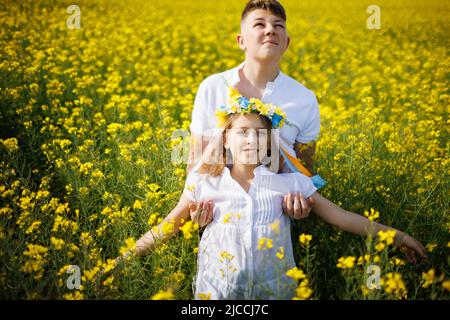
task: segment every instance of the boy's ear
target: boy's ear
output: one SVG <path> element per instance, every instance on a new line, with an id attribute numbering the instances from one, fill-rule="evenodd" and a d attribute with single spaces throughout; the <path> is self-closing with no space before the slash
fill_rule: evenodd
<path id="1" fill-rule="evenodd" d="M 244 44 L 244 39 L 242 35 L 240 34 L 238 34 L 236 38 L 238 44 L 241 50 L 245 51 L 246 49 L 246 48 Z"/>
<path id="2" fill-rule="evenodd" d="M 288 35 L 287 40 L 286 48 L 287 50 L 290 44 L 291 39 Z"/>

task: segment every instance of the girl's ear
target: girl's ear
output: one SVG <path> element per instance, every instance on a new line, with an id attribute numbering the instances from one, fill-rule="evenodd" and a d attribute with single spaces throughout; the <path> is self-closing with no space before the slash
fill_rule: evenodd
<path id="1" fill-rule="evenodd" d="M 223 145 L 225 149 L 228 149 L 229 148 L 227 140 L 227 136 L 226 131 L 223 135 Z"/>

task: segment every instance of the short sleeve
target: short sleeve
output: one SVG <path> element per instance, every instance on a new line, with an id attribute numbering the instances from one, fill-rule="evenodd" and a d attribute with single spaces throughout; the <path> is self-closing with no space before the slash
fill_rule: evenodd
<path id="1" fill-rule="evenodd" d="M 308 115 L 304 126 L 297 136 L 295 141 L 305 144 L 316 140 L 320 131 L 320 116 L 317 98 L 313 92 L 312 94 L 312 101 L 310 105 L 308 105 L 308 109 L 306 113 Z"/>
<path id="2" fill-rule="evenodd" d="M 295 180 L 294 186 L 295 190 L 292 191 L 301 192 L 305 198 L 306 198 L 310 197 L 313 193 L 317 191 L 317 189 L 310 178 L 300 173 L 292 173 L 294 176 L 294 182 Z"/>
<path id="3" fill-rule="evenodd" d="M 197 202 L 199 193 L 200 193 L 201 183 L 200 175 L 198 173 L 191 171 L 187 176 L 184 187 L 183 192 L 191 201 Z"/>
<path id="4" fill-rule="evenodd" d="M 210 113 L 209 115 L 208 102 L 209 98 L 208 96 L 208 92 L 206 88 L 205 82 L 202 82 L 199 86 L 194 102 L 194 105 L 192 113 L 192 117 L 190 126 L 190 130 L 192 134 L 200 135 L 204 135 L 206 131 L 210 129 L 209 119 Z"/>

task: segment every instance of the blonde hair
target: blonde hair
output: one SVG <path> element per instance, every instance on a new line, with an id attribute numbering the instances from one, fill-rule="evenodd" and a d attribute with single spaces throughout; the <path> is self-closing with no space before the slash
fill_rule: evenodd
<path id="1" fill-rule="evenodd" d="M 221 175 L 227 163 L 227 151 L 224 145 L 225 135 L 228 129 L 231 129 L 234 120 L 240 116 L 240 114 L 229 114 L 227 117 L 223 126 L 219 128 L 219 132 L 214 136 L 208 144 L 203 153 L 200 161 L 202 162 L 198 170 L 199 173 L 209 175 L 214 177 Z M 275 155 L 274 153 L 279 150 L 278 143 L 272 134 L 271 121 L 265 116 L 258 114 L 262 121 L 265 127 L 269 131 L 268 148 L 267 150 L 270 154 L 271 161 L 267 164 L 265 164 L 272 172 L 277 173 L 281 171 L 280 161 L 274 163 L 272 160 Z M 279 152 L 277 152 L 278 157 L 280 158 Z M 274 145 L 275 150 L 271 149 Z"/>

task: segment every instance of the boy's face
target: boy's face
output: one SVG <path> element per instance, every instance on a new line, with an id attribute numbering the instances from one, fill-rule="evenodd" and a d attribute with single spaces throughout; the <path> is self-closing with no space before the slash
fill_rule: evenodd
<path id="1" fill-rule="evenodd" d="M 241 32 L 237 37 L 238 44 L 242 50 L 245 50 L 246 54 L 259 61 L 279 61 L 291 42 L 286 29 L 286 22 L 274 15 L 270 11 L 259 9 L 257 9 L 248 14 L 241 24 Z"/>

